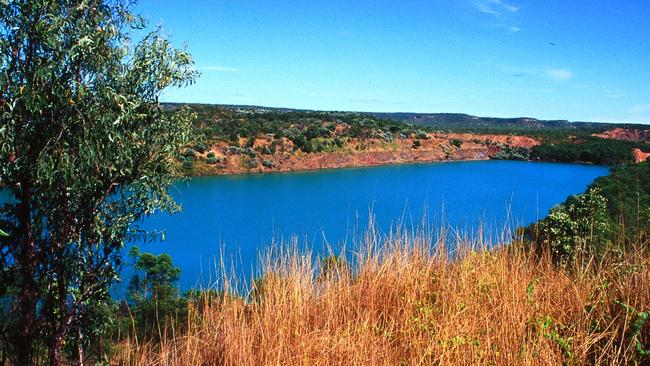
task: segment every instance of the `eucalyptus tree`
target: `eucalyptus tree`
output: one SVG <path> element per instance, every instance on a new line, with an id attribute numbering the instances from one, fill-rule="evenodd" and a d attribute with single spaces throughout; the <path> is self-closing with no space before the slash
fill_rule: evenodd
<path id="1" fill-rule="evenodd" d="M 164 88 L 190 85 L 197 77 L 191 57 L 185 49 L 176 49 L 159 30 L 146 32 L 144 19 L 134 13 L 131 0 L 0 0 L 0 185 L 10 192 L 0 211 L 0 295 L 2 307 L 3 347 L 18 365 L 41 363 L 59 364 L 70 360 L 64 353 L 64 345 L 76 344 L 74 357 L 82 361 L 84 326 L 96 323 L 97 306 L 109 298 L 108 288 L 118 277 L 122 249 L 129 238 L 140 233 L 137 225 L 144 216 L 160 210 L 174 210 L 178 208 L 166 190 L 176 169 L 173 157 L 189 137 L 192 115 L 183 109 L 167 113 L 159 105 L 159 95 Z"/>

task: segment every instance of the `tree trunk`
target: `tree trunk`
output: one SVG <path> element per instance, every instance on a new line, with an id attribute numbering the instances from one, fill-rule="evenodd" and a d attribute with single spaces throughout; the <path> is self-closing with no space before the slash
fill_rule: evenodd
<path id="1" fill-rule="evenodd" d="M 51 342 L 49 356 L 50 366 L 57 366 L 61 365 L 62 360 L 61 359 L 61 355 L 62 341 L 61 337 L 58 335 L 54 337 L 53 338 Z"/>
<path id="2" fill-rule="evenodd" d="M 23 365 L 27 366 L 33 363 L 34 322 L 36 317 L 36 296 L 34 287 L 35 281 L 35 244 L 31 227 L 31 194 L 29 182 L 22 180 L 20 189 L 19 222 L 18 235 L 16 239 L 21 241 L 22 246 L 20 254 L 17 259 L 20 263 L 22 280 L 22 287 L 20 291 L 19 310 L 20 314 L 17 326 L 19 330 L 19 338 L 16 343 L 16 360 L 18 365 Z"/>
<path id="3" fill-rule="evenodd" d="M 52 318 L 52 320 L 58 324 L 55 326 L 56 332 L 51 339 L 50 350 L 50 366 L 58 366 L 62 364 L 62 350 L 65 338 L 68 333 L 71 321 L 73 320 L 74 311 L 68 312 L 66 295 L 67 291 L 67 282 L 64 278 L 64 272 L 62 268 L 58 268 L 59 279 L 57 284 L 58 298 L 58 312 L 60 317 L 58 320 L 54 314 L 49 314 Z"/>
<path id="4" fill-rule="evenodd" d="M 78 366 L 83 366 L 84 362 L 83 343 L 83 334 L 81 330 L 81 327 L 77 327 L 77 340 Z"/>

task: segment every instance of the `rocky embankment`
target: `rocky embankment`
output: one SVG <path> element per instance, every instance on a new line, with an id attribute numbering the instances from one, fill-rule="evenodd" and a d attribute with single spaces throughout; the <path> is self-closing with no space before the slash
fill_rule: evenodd
<path id="1" fill-rule="evenodd" d="M 646 130 L 642 129 L 635 129 L 616 128 L 597 134 L 593 134 L 593 136 L 604 138 L 635 142 L 650 142 L 650 129 Z"/>
<path id="2" fill-rule="evenodd" d="M 640 163 L 645 161 L 649 159 L 647 158 L 650 158 L 650 152 L 644 152 L 637 148 L 634 148 L 632 152 L 636 163 Z"/>
<path id="3" fill-rule="evenodd" d="M 602 138 L 633 142 L 650 143 L 650 129 L 645 130 L 641 129 L 635 129 L 615 128 L 604 132 L 591 135 L 593 136 Z M 650 152 L 645 152 L 637 148 L 633 148 L 632 154 L 636 163 L 645 162 L 650 156 Z"/>
<path id="4" fill-rule="evenodd" d="M 529 149 L 540 144 L 538 140 L 524 136 L 430 133 L 424 138 L 406 138 L 389 142 L 379 139 L 348 139 L 343 147 L 327 151 L 308 153 L 297 151 L 289 140 L 285 139 L 274 147 L 275 152 L 271 154 L 259 153 L 274 141 L 272 137 L 256 139 L 254 145 L 248 149 L 230 145 L 224 142 L 213 143 L 204 153 L 197 153 L 197 160 L 193 172 L 198 175 L 212 175 L 275 172 L 370 166 L 407 163 L 476 160 L 484 160 L 500 157 L 504 150 Z"/>

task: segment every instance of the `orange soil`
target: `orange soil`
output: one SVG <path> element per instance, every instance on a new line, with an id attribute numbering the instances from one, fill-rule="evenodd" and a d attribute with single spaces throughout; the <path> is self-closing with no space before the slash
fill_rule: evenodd
<path id="1" fill-rule="evenodd" d="M 627 129 L 621 128 L 615 128 L 599 134 L 593 134 L 593 136 L 604 138 L 620 140 L 628 141 L 641 142 L 650 142 L 650 130 Z"/>
<path id="2" fill-rule="evenodd" d="M 627 129 L 621 128 L 615 128 L 599 134 L 593 134 L 592 136 L 609 139 L 636 142 L 646 142 L 650 143 L 650 130 Z M 637 148 L 633 148 L 632 152 L 636 163 L 638 163 L 646 161 L 650 155 L 650 152 L 644 152 Z"/>
<path id="3" fill-rule="evenodd" d="M 645 161 L 650 157 L 650 153 L 643 152 L 639 149 L 638 148 L 634 148 L 633 151 L 633 153 L 635 160 L 636 163 L 640 163 Z"/>
<path id="4" fill-rule="evenodd" d="M 292 142 L 285 138 L 278 142 L 275 154 L 262 154 L 256 151 L 256 159 L 260 164 L 252 168 L 246 168 L 246 162 L 253 159 L 243 155 L 233 155 L 228 153 L 229 144 L 225 142 L 217 142 L 212 145 L 209 151 L 224 161 L 217 164 L 206 164 L 205 159 L 208 152 L 198 155 L 195 171 L 197 175 L 212 175 L 292 171 L 334 168 L 369 166 L 404 163 L 473 160 L 486 160 L 498 154 L 505 145 L 515 148 L 530 148 L 540 144 L 538 140 L 525 136 L 428 133 L 428 139 L 419 139 L 421 147 L 413 148 L 414 138 L 398 139 L 393 142 L 386 142 L 380 139 L 348 139 L 344 147 L 336 151 L 309 153 L 294 151 Z M 272 136 L 258 138 L 254 144 L 254 148 L 270 145 L 273 141 Z M 463 143 L 458 148 L 451 142 L 456 139 Z M 273 165 L 267 168 L 261 164 L 262 160 Z M 245 140 L 240 142 L 240 146 L 245 145 Z"/>

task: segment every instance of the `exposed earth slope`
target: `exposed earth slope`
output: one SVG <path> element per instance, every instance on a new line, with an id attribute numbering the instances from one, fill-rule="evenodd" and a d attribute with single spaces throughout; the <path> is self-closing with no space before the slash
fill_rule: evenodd
<path id="1" fill-rule="evenodd" d="M 263 107 L 192 104 L 188 106 L 196 115 L 195 126 L 198 141 L 178 156 L 178 161 L 187 175 L 239 174 L 349 167 L 421 162 L 503 159 L 568 162 L 582 162 L 607 165 L 644 161 L 650 154 L 650 130 L 644 125 L 623 125 L 613 128 L 611 124 L 559 121 L 545 121 L 529 118 L 488 118 L 457 114 L 369 113 L 311 111 Z M 165 109 L 181 108 L 180 104 L 166 104 Z"/>

